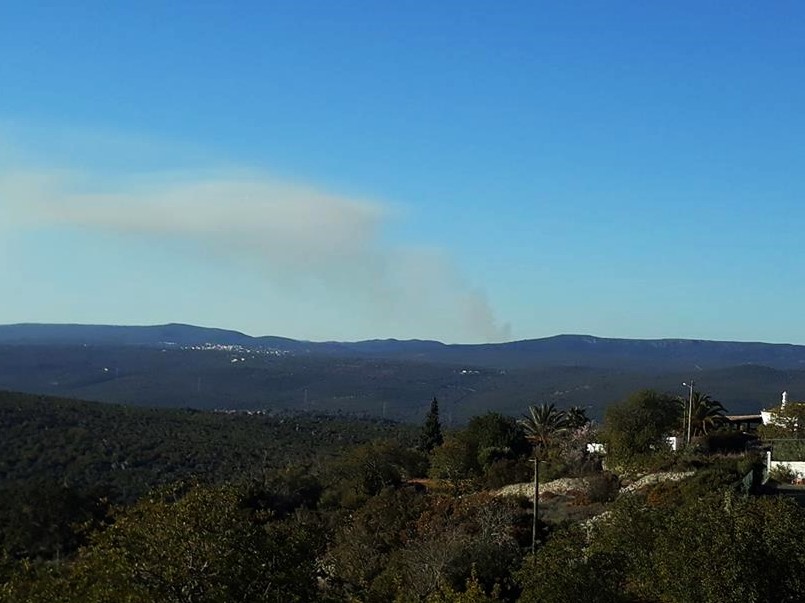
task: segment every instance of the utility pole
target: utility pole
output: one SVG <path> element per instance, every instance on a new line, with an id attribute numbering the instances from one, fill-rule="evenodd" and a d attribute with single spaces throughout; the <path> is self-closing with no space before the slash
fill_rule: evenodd
<path id="1" fill-rule="evenodd" d="M 693 400 L 693 395 L 695 382 L 692 378 L 689 383 L 686 382 L 682 385 L 689 388 L 688 414 L 687 436 L 686 441 L 687 445 L 690 445 L 691 435 L 692 416 Z"/>
<path id="2" fill-rule="evenodd" d="M 533 461 L 534 465 L 533 501 L 532 533 L 532 541 L 531 550 L 533 556 L 535 551 L 537 535 L 537 531 L 539 496 L 538 486 L 539 468 L 539 461 L 535 453 Z"/>

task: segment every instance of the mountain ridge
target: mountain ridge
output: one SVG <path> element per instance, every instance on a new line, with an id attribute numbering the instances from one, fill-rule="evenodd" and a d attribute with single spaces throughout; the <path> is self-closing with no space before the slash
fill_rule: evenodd
<path id="1" fill-rule="evenodd" d="M 593 367 L 692 371 L 750 364 L 785 369 L 805 368 L 805 346 L 786 343 L 744 342 L 675 338 L 651 339 L 606 338 L 589 335 L 567 334 L 499 343 L 449 344 L 433 340 L 374 339 L 353 341 L 309 341 L 269 335 L 252 336 L 239 331 L 177 323 L 141 326 L 28 323 L 0 325 L 0 345 L 91 345 L 172 346 L 184 347 L 204 345 L 240 346 L 253 349 L 269 349 L 298 354 L 346 357 L 362 357 L 469 365 L 506 369 L 542 366 L 588 366 Z"/>
<path id="2" fill-rule="evenodd" d="M 238 332 L 177 324 L 145 326 L 17 324 L 0 326 L 0 389 L 145 406 L 242 409 L 285 409 L 324 412 L 351 412 L 414 421 L 425 415 L 432 397 L 438 397 L 448 424 L 491 410 L 517 415 L 529 404 L 543 402 L 587 407 L 599 419 L 608 405 L 641 388 L 653 388 L 676 396 L 688 391 L 680 385 L 694 377 L 698 387 L 724 403 L 733 412 L 754 412 L 779 400 L 780 391 L 789 391 L 795 397 L 805 395 L 805 346 L 675 339 L 635 340 L 566 335 L 496 344 L 445 344 L 437 341 L 381 339 L 358 342 L 312 342 L 272 336 L 254 337 Z"/>

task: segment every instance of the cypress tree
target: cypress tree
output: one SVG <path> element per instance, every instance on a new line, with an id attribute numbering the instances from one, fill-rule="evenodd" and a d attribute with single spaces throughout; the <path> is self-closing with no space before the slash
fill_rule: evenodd
<path id="1" fill-rule="evenodd" d="M 438 400 L 434 397 L 431 403 L 430 409 L 426 417 L 421 436 L 420 447 L 424 451 L 429 452 L 443 443 L 443 436 L 439 419 Z"/>

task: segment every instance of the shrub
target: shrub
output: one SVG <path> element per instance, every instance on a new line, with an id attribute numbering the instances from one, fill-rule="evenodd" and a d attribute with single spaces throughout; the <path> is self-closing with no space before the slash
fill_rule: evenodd
<path id="1" fill-rule="evenodd" d="M 770 479 L 780 483 L 793 483 L 797 478 L 796 472 L 787 464 L 775 465 L 770 471 L 769 476 Z"/>
<path id="2" fill-rule="evenodd" d="M 478 475 L 479 471 L 477 459 L 477 451 L 472 444 L 462 437 L 455 436 L 447 438 L 443 444 L 434 449 L 431 455 L 431 464 L 429 472 L 430 477 L 439 479 L 456 480 L 472 478 Z"/>
<path id="3" fill-rule="evenodd" d="M 491 489 L 499 488 L 509 484 L 517 483 L 530 482 L 533 478 L 533 466 L 528 460 L 502 459 L 493 463 L 486 468 L 484 475 L 484 487 Z"/>
<path id="4" fill-rule="evenodd" d="M 632 395 L 625 400 L 609 407 L 606 413 L 602 437 L 607 447 L 607 456 L 616 462 L 629 464 L 636 461 L 641 457 L 663 453 L 671 454 L 664 437 L 679 424 L 680 414 L 680 407 L 675 398 L 649 390 L 643 390 Z"/>
<path id="5" fill-rule="evenodd" d="M 613 474 L 608 472 L 604 472 L 588 477 L 588 497 L 591 503 L 603 503 L 612 501 L 617 495 L 619 491 L 619 479 Z"/>
<path id="6" fill-rule="evenodd" d="M 805 440 L 796 439 L 777 440 L 772 443 L 772 460 L 781 461 L 801 461 L 805 460 Z"/>

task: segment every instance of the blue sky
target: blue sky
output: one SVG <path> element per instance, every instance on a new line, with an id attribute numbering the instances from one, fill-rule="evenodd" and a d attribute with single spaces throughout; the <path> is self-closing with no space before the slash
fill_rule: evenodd
<path id="1" fill-rule="evenodd" d="M 673 337 L 805 343 L 804 297 L 805 153 L 805 5 L 799 2 L 463 2 L 174 2 L 4 2 L 0 7 L 0 283 L 0 321 L 138 324 L 185 322 L 308 339 L 431 338 L 454 342 L 499 341 L 574 332 L 615 337 Z"/>

